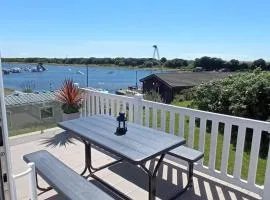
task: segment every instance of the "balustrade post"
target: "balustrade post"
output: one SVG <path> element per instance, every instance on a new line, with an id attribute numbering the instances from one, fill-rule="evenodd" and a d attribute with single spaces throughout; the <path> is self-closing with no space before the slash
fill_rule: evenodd
<path id="1" fill-rule="evenodd" d="M 140 124 L 142 124 L 142 114 L 143 108 L 142 104 L 143 96 L 142 94 L 135 94 L 134 98 L 135 98 L 136 101 L 135 102 L 134 107 L 135 123 Z"/>
<path id="2" fill-rule="evenodd" d="M 35 164 L 31 162 L 30 164 L 29 162 L 28 166 L 31 168 L 31 172 L 29 174 L 29 190 L 31 198 L 31 200 L 37 200 L 37 196 L 36 183 L 36 179 Z"/>
<path id="3" fill-rule="evenodd" d="M 263 196 L 263 200 L 267 200 L 270 199 L 270 147 L 269 145 L 268 154 L 267 163 L 265 176 L 264 187 Z M 269 132 L 268 135 L 270 132 L 270 130 Z"/>

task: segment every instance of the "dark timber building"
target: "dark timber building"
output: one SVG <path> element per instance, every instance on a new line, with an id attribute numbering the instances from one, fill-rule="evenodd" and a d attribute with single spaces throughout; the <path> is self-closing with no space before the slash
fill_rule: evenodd
<path id="1" fill-rule="evenodd" d="M 169 103 L 173 100 L 175 95 L 181 92 L 182 90 L 190 88 L 201 83 L 205 81 L 209 81 L 215 79 L 223 78 L 232 74 L 233 73 L 211 72 L 172 72 L 168 73 L 159 73 L 150 75 L 140 80 L 143 84 L 143 93 L 149 92 L 154 90 L 160 94 L 165 103 Z"/>

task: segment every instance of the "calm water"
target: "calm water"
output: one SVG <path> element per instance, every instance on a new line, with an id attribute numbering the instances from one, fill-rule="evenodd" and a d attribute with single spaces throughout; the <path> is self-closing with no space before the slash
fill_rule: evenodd
<path id="1" fill-rule="evenodd" d="M 86 87 L 86 78 L 87 78 L 85 66 L 66 66 L 44 65 L 47 71 L 41 72 L 27 72 L 23 71 L 22 73 L 11 73 L 7 75 L 4 75 L 4 87 L 9 88 L 13 88 L 17 90 L 22 90 L 23 86 L 26 82 L 31 81 L 35 86 L 35 90 L 39 91 L 46 90 L 53 90 L 58 89 L 61 85 L 62 81 L 68 78 L 72 78 L 76 82 L 82 87 Z M 158 71 L 139 69 L 128 69 L 116 67 L 103 67 L 89 66 L 89 87 L 100 88 L 113 92 L 121 88 L 126 88 L 136 84 L 136 72 L 137 70 L 138 84 L 140 85 L 139 79 L 140 79 L 154 72 L 160 72 Z M 3 63 L 2 68 L 18 67 L 22 68 L 27 67 L 33 67 L 37 65 L 33 64 L 15 64 Z M 84 74 L 78 74 L 78 71 L 82 72 Z"/>

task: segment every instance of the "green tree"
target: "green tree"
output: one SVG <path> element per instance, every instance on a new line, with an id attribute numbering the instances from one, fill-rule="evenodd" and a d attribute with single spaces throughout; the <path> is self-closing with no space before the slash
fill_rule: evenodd
<path id="1" fill-rule="evenodd" d="M 151 61 L 147 61 L 144 63 L 144 67 L 149 68 L 153 67 L 153 63 Z"/>
<path id="2" fill-rule="evenodd" d="M 230 60 L 227 64 L 227 69 L 228 67 L 231 71 L 235 71 L 240 70 L 240 66 L 239 68 L 240 64 L 240 62 L 238 60 L 234 59 Z"/>
<path id="3" fill-rule="evenodd" d="M 163 64 L 168 60 L 164 57 L 162 57 L 160 60 L 161 63 Z"/>
<path id="4" fill-rule="evenodd" d="M 265 61 L 266 60 L 261 59 L 257 59 L 259 60 L 255 60 L 253 63 L 252 62 L 251 69 L 259 68 L 258 67 L 264 70 L 268 69 L 267 68 L 267 65 Z"/>
<path id="5" fill-rule="evenodd" d="M 221 113 L 244 117 L 261 120 L 267 120 L 270 116 L 270 72 L 265 72 L 257 69 L 250 73 L 243 73 L 233 76 L 219 80 L 215 80 L 201 84 L 192 89 L 193 93 L 193 100 L 196 106 L 200 109 L 208 111 Z"/>
<path id="6" fill-rule="evenodd" d="M 194 66 L 195 67 L 201 67 L 206 70 L 209 71 L 214 70 L 218 70 L 222 68 L 226 67 L 225 62 L 225 61 L 219 58 L 213 58 L 205 56 L 205 57 L 195 59 Z"/>

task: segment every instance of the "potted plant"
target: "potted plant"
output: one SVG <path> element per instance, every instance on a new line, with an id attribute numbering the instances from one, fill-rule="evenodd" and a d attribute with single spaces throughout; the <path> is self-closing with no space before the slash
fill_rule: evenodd
<path id="1" fill-rule="evenodd" d="M 80 115 L 79 110 L 81 108 L 82 102 L 82 93 L 81 91 L 76 84 L 74 84 L 73 80 L 69 79 L 68 79 L 63 82 L 61 89 L 57 91 L 56 95 L 56 99 L 60 101 L 62 103 L 63 117 L 63 121 L 79 118 Z"/>

